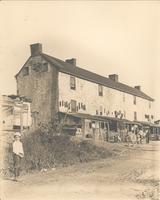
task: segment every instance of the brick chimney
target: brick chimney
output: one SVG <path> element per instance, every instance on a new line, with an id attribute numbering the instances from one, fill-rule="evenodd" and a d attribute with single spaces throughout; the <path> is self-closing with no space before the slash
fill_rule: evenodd
<path id="1" fill-rule="evenodd" d="M 141 86 L 136 86 L 134 87 L 138 90 L 141 90 Z"/>
<path id="2" fill-rule="evenodd" d="M 70 58 L 72 59 L 66 59 L 65 62 L 69 63 L 75 66 L 76 66 L 76 59 L 74 58 Z"/>
<path id="3" fill-rule="evenodd" d="M 110 76 L 109 74 L 109 79 L 113 80 L 114 82 L 118 82 L 118 75 L 116 74 L 111 74 Z"/>
<path id="4" fill-rule="evenodd" d="M 41 52 L 42 54 L 42 44 L 40 43 L 34 43 L 36 44 L 31 44 L 30 46 L 31 52 L 31 56 L 38 56 Z"/>

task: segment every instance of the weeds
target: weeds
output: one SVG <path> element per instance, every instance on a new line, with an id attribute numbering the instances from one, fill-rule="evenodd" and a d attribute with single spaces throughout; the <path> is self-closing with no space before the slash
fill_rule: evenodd
<path id="1" fill-rule="evenodd" d="M 29 134 L 25 133 L 22 138 L 24 150 L 25 155 L 22 161 L 23 174 L 32 170 L 40 170 L 44 168 L 64 167 L 78 163 L 87 162 L 98 159 L 102 158 L 106 158 L 112 155 L 112 153 L 102 147 L 98 147 L 94 144 L 88 141 L 79 141 L 71 140 L 71 136 L 61 135 L 57 136 L 57 135 L 51 132 L 47 134 L 41 130 L 36 131 Z M 10 170 L 8 171 L 12 171 L 13 162 L 12 157 L 12 145 L 9 145 L 5 150 L 6 154 L 5 155 L 5 168 Z"/>

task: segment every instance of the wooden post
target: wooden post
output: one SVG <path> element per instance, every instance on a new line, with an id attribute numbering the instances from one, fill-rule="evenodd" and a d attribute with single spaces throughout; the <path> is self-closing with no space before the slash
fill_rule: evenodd
<path id="1" fill-rule="evenodd" d="M 23 107 L 20 107 L 20 132 L 22 135 L 23 129 Z"/>
<path id="2" fill-rule="evenodd" d="M 107 122 L 107 143 L 109 140 L 109 130 L 110 132 L 109 127 L 109 122 Z"/>
<path id="3" fill-rule="evenodd" d="M 20 132 L 22 135 L 23 129 L 23 106 L 24 105 L 20 106 Z"/>

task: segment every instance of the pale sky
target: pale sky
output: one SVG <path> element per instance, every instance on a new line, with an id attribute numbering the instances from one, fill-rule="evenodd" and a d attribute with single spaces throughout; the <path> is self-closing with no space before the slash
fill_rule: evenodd
<path id="1" fill-rule="evenodd" d="M 43 44 L 43 51 L 48 54 L 63 60 L 72 57 L 77 58 L 77 64 L 78 66 L 105 76 L 114 73 L 119 74 L 119 81 L 127 84 L 131 86 L 141 85 L 143 91 L 155 99 L 155 105 L 156 115 L 160 120 L 160 97 L 159 93 L 160 79 L 160 1 L 140 1 L 111 1 L 49 1 L 0 1 L 0 92 L 2 94 L 16 94 L 16 82 L 14 76 L 25 62 L 30 55 L 30 50 L 29 45 L 38 42 Z"/>

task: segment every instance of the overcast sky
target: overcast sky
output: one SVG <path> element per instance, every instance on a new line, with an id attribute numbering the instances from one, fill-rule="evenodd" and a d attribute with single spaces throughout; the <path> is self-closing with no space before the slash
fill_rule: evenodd
<path id="1" fill-rule="evenodd" d="M 156 116 L 160 119 L 160 97 L 159 93 L 160 81 L 160 2 L 144 1 L 139 2 L 137 1 L 115 1 L 111 2 L 107 1 L 63 1 L 38 1 L 16 1 L 2 1 L 0 4 L 0 94 L 16 94 L 16 82 L 14 76 L 19 70 L 30 55 L 30 44 L 39 42 L 43 44 L 43 51 L 48 54 L 58 58 L 63 59 L 74 57 L 77 58 L 77 65 L 88 70 L 107 76 L 110 74 L 115 73 L 119 75 L 119 81 L 127 84 L 131 86 L 141 85 L 143 91 L 155 99 Z"/>

